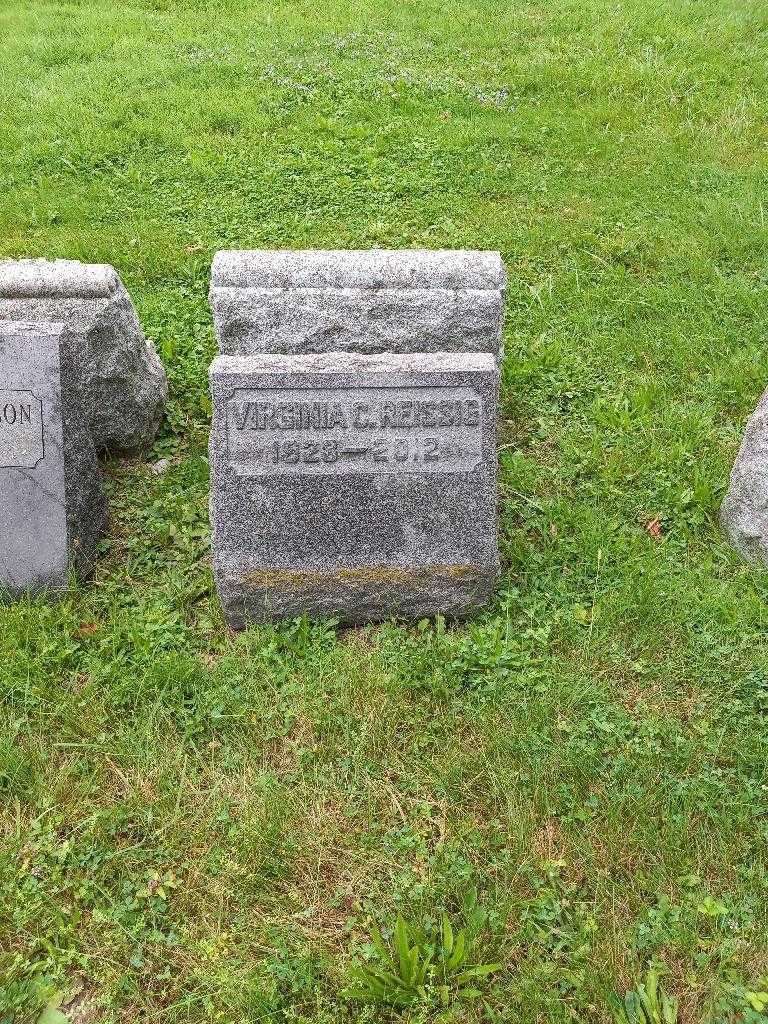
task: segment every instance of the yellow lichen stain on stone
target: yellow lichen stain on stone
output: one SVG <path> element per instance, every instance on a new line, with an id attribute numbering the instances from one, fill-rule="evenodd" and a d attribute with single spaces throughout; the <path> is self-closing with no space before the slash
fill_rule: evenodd
<path id="1" fill-rule="evenodd" d="M 246 574 L 242 581 L 244 585 L 265 590 L 284 590 L 301 591 L 339 585 L 351 589 L 375 584 L 406 585 L 422 584 L 429 582 L 468 580 L 476 579 L 483 574 L 476 566 L 456 564 L 411 568 L 403 568 L 387 566 L 376 566 L 327 570 L 290 570 L 276 569 L 252 571 Z"/>

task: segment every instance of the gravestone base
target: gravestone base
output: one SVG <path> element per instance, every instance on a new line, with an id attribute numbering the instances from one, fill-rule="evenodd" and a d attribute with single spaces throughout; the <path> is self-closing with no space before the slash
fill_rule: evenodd
<path id="1" fill-rule="evenodd" d="M 96 544 L 104 532 L 106 513 L 100 470 L 92 437 L 81 411 L 82 358 L 87 343 L 82 332 L 65 329 L 61 324 L 42 322 L 0 324 L 0 493 L 0 594 L 14 598 L 25 594 L 60 593 L 68 588 L 70 572 L 86 577 L 92 568 Z"/>
<path id="2" fill-rule="evenodd" d="M 334 352 L 322 355 L 218 356 L 211 368 L 214 417 L 211 438 L 211 515 L 216 583 L 228 622 L 237 629 L 251 622 L 298 616 L 335 616 L 343 622 L 358 623 L 391 617 L 466 616 L 489 600 L 498 576 L 495 444 L 499 370 L 492 354 L 451 353 L 372 355 Z"/>

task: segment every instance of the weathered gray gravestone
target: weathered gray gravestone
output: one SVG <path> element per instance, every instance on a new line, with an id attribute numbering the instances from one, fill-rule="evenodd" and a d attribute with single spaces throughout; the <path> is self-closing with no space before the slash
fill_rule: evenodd
<path id="1" fill-rule="evenodd" d="M 161 420 L 167 395 L 166 376 L 152 345 L 145 339 L 130 299 L 113 267 L 68 261 L 20 260 L 0 262 L 0 473 L 3 495 L 0 513 L 0 591 L 12 596 L 29 592 L 59 592 L 66 587 L 70 571 L 86 576 L 92 565 L 96 543 L 103 532 L 106 514 L 96 450 L 134 450 L 152 441 Z"/>
<path id="2" fill-rule="evenodd" d="M 221 354 L 212 364 L 211 511 L 215 578 L 227 619 L 236 628 L 275 617 L 336 615 L 345 622 L 363 622 L 391 616 L 467 615 L 490 598 L 498 576 L 496 426 L 500 345 L 505 273 L 498 253 L 373 252 L 219 253 L 214 263 L 211 297 Z"/>
<path id="3" fill-rule="evenodd" d="M 62 260 L 35 260 L 0 261 L 0 322 L 59 322 L 84 333 L 85 345 L 79 373 L 83 382 L 81 401 L 96 449 L 133 450 L 152 442 L 161 420 L 167 396 L 166 375 L 153 347 L 145 338 L 129 296 L 114 269 L 107 265 L 92 265 Z"/>
<path id="4" fill-rule="evenodd" d="M 81 377 L 86 340 L 82 331 L 65 329 L 61 323 L 0 324 L 0 575 L 0 593 L 14 595 L 43 592 L 58 593 L 67 588 L 70 570 L 85 576 L 91 568 L 96 543 L 103 532 L 106 512 L 97 457 L 89 427 L 82 414 Z"/>
<path id="5" fill-rule="evenodd" d="M 721 522 L 732 544 L 749 560 L 768 563 L 768 390 L 760 400 L 753 414 L 749 419 L 738 455 L 731 474 L 729 488 L 721 510 Z"/>

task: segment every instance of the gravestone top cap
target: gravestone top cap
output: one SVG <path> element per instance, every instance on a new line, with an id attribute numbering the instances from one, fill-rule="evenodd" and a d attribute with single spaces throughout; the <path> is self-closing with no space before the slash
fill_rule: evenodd
<path id="1" fill-rule="evenodd" d="M 303 374 L 406 373 L 464 373 L 477 372 L 494 373 L 496 365 L 493 355 L 482 353 L 386 353 L 369 355 L 352 352 L 331 352 L 322 354 L 286 355 L 282 354 L 259 354 L 248 356 L 219 356 L 211 363 L 210 377 L 238 374 L 271 373 Z"/>
<path id="2" fill-rule="evenodd" d="M 0 261 L 0 298 L 20 299 L 75 298 L 109 298 L 119 289 L 119 277 L 112 266 L 104 264 L 86 264 L 72 260 L 21 259 Z"/>
<path id="3" fill-rule="evenodd" d="M 324 250 L 284 251 L 231 250 L 218 252 L 213 259 L 211 288 L 318 289 L 464 289 L 499 291 L 505 289 L 507 277 L 500 252 L 448 250 L 348 250 L 340 251 Z"/>

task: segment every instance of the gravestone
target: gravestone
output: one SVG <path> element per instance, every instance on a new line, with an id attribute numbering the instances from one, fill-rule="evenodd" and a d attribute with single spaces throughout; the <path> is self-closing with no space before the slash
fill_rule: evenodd
<path id="1" fill-rule="evenodd" d="M 498 576 L 496 428 L 504 269 L 497 253 L 219 253 L 214 263 L 211 297 L 221 354 L 212 364 L 211 514 L 215 579 L 226 617 L 234 628 L 279 617 L 334 616 L 351 624 L 390 617 L 465 616 L 490 599 Z"/>
<path id="2" fill-rule="evenodd" d="M 749 560 L 768 564 L 768 390 L 760 400 L 754 412 L 748 421 L 740 449 L 731 474 L 729 487 L 721 511 L 721 522 L 733 546 Z"/>
<path id="3" fill-rule="evenodd" d="M 98 450 L 134 450 L 151 443 L 161 421 L 167 396 L 166 375 L 152 344 L 145 338 L 130 298 L 115 270 L 109 265 L 85 264 L 76 261 L 27 259 L 0 261 L 0 322 L 59 322 L 84 333 L 85 345 L 81 367 L 83 409 Z"/>
<path id="4" fill-rule="evenodd" d="M 81 378 L 86 339 L 82 331 L 64 329 L 62 324 L 42 322 L 0 324 L 0 492 L 0 592 L 14 597 L 26 593 L 59 593 L 67 588 L 70 570 L 84 577 L 90 571 L 96 543 L 103 533 L 106 513 L 96 449 L 82 411 Z"/>

